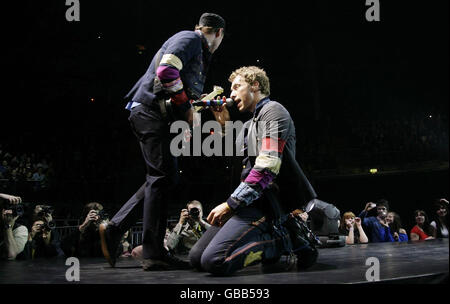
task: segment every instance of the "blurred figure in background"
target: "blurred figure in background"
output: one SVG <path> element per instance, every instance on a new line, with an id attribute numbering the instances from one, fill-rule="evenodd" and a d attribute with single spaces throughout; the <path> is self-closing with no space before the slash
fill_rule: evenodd
<path id="1" fill-rule="evenodd" d="M 436 200 L 433 206 L 433 221 L 429 224 L 435 229 L 434 238 L 448 238 L 449 236 L 448 232 L 449 216 L 449 204 L 448 200 L 441 198 L 443 199 Z"/>
<path id="2" fill-rule="evenodd" d="M 412 241 L 423 240 L 429 240 L 434 239 L 433 235 L 435 234 L 435 229 L 430 225 L 427 214 L 422 210 L 416 210 L 414 213 L 416 224 L 411 230 L 410 233 L 410 237 Z"/>
<path id="3" fill-rule="evenodd" d="M 401 220 L 399 215 L 392 211 L 388 213 L 386 218 L 386 222 L 389 226 L 391 235 L 395 241 L 402 242 L 408 241 L 408 238 L 406 230 L 402 228 Z"/>
<path id="4" fill-rule="evenodd" d="M 28 236 L 28 230 L 26 226 L 19 223 L 17 221 L 23 214 L 23 210 L 21 206 L 22 201 L 21 197 L 0 193 L 0 208 L 1 212 L 0 217 L 0 259 L 14 260 L 24 249 Z"/>
<path id="5" fill-rule="evenodd" d="M 95 202 L 91 202 L 84 207 L 80 221 L 83 222 L 76 231 L 68 235 L 62 242 L 62 247 L 66 256 L 85 257 L 102 257 L 103 255 L 101 250 L 100 237 L 98 232 L 99 226 L 103 221 L 108 221 L 108 217 L 104 212 L 103 206 L 99 203 Z"/>

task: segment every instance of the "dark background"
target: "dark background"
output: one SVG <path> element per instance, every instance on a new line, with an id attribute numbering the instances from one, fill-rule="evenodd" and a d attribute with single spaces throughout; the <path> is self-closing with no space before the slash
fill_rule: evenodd
<path id="1" fill-rule="evenodd" d="M 202 12 L 209 11 L 222 15 L 227 23 L 226 36 L 219 50 L 214 55 L 204 92 L 211 92 L 213 84 L 225 87 L 225 95 L 229 94 L 228 76 L 235 69 L 245 65 L 258 65 L 266 70 L 271 82 L 271 97 L 285 105 L 296 123 L 298 141 L 297 158 L 315 186 L 320 198 L 336 204 L 341 211 L 359 212 L 367 201 L 385 197 L 406 222 L 411 222 L 414 208 L 428 208 L 434 198 L 448 196 L 448 1 L 419 2 L 402 0 L 396 1 L 381 0 L 381 22 L 367 22 L 365 18 L 367 7 L 364 0 L 273 2 L 220 1 L 202 3 L 134 0 L 126 1 L 81 1 L 81 22 L 68 22 L 65 18 L 65 0 L 42 1 L 20 1 L 5 6 L 1 20 L 2 40 L 0 69 L 3 75 L 0 114 L 0 143 L 12 153 L 34 152 L 51 159 L 55 170 L 52 191 L 42 198 L 55 205 L 71 204 L 81 211 L 81 206 L 90 201 L 98 201 L 109 207 L 112 213 L 144 182 L 144 165 L 135 139 L 129 127 L 123 97 L 146 70 L 154 54 L 165 40 L 178 31 L 193 29 Z M 366 173 L 370 167 L 382 168 L 388 164 L 369 148 L 357 165 L 360 170 L 346 170 L 360 153 L 358 149 L 363 143 L 350 132 L 354 126 L 377 120 L 390 121 L 412 116 L 424 119 L 430 116 L 441 118 L 441 132 L 446 140 L 438 148 L 438 155 L 432 159 L 446 162 L 446 166 L 406 165 L 418 162 L 415 155 L 397 154 L 396 159 L 390 158 L 391 173 L 372 175 Z M 175 192 L 173 215 L 188 199 L 198 199 L 210 208 L 225 200 L 238 182 L 239 167 L 231 159 L 198 157 L 194 159 L 181 158 L 182 184 Z M 335 138 L 345 149 L 320 156 L 312 147 L 334 144 Z M 25 200 L 32 201 L 37 199 L 30 194 Z M 246 119 L 242 116 L 234 115 L 234 119 Z M 203 121 L 212 118 L 204 114 Z"/>

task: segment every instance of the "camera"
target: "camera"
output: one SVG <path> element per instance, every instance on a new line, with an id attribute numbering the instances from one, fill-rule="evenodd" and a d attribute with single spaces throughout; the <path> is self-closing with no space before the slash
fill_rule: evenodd
<path id="1" fill-rule="evenodd" d="M 12 214 L 14 217 L 18 216 L 20 217 L 24 215 L 25 211 L 24 205 L 22 203 L 16 204 L 14 204 L 8 203 L 4 205 L 3 209 L 6 210 L 12 210 Z"/>
<path id="2" fill-rule="evenodd" d="M 99 216 L 99 220 L 102 221 L 107 220 L 109 218 L 109 214 L 104 210 L 103 209 L 101 210 L 96 210 L 97 215 Z"/>
<path id="3" fill-rule="evenodd" d="M 37 215 L 37 216 L 41 216 L 45 217 L 46 215 L 51 214 L 53 213 L 54 209 L 52 206 L 44 205 L 43 206 L 42 204 L 41 209 Z"/>
<path id="4" fill-rule="evenodd" d="M 200 212 L 199 208 L 195 207 L 194 207 L 189 210 L 189 216 L 194 219 L 197 220 L 199 218 Z"/>
<path id="5" fill-rule="evenodd" d="M 38 227 L 41 227 L 42 230 L 44 230 L 48 231 L 52 229 L 51 225 L 50 224 L 50 223 L 43 222 L 45 223 L 43 224 L 37 224 Z"/>

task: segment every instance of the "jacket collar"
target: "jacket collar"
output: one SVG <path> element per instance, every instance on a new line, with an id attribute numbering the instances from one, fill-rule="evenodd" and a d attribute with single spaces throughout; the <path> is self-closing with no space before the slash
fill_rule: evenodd
<path id="1" fill-rule="evenodd" d="M 268 97 L 266 97 L 264 98 L 257 103 L 254 111 L 253 114 L 254 118 L 257 115 L 264 105 L 270 101 L 270 98 Z"/>

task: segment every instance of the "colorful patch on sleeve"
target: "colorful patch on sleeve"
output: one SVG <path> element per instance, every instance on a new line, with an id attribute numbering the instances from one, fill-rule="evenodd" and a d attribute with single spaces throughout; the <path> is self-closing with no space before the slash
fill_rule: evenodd
<path id="1" fill-rule="evenodd" d="M 254 169 L 252 169 L 250 173 L 245 180 L 246 183 L 256 184 L 257 183 L 263 188 L 261 189 L 265 189 L 268 185 L 274 178 L 275 177 L 272 173 L 265 170 L 261 172 Z"/>
<path id="2" fill-rule="evenodd" d="M 171 66 L 164 65 L 160 65 L 157 70 L 157 75 L 159 79 L 160 79 L 162 83 L 170 82 L 174 80 L 179 78 L 180 76 L 179 70 Z"/>
<path id="3" fill-rule="evenodd" d="M 239 186 L 236 189 L 231 196 L 234 199 L 238 201 L 243 202 L 247 205 L 251 204 L 252 202 L 260 197 L 260 193 L 259 193 L 248 185 L 247 183 L 243 182 L 241 182 Z"/>
<path id="4" fill-rule="evenodd" d="M 263 138 L 262 141 L 261 151 L 272 151 L 277 152 L 281 154 L 283 152 L 286 141 L 285 141 L 280 138 L 274 139 L 276 138 L 267 137 L 265 138 Z"/>
<path id="5" fill-rule="evenodd" d="M 173 54 L 164 54 L 160 62 L 160 64 L 166 64 L 171 65 L 180 71 L 182 70 L 183 66 L 183 64 L 180 58 Z"/>
<path id="6" fill-rule="evenodd" d="M 258 168 L 270 170 L 273 174 L 278 175 L 281 165 L 281 159 L 278 157 L 270 155 L 260 154 L 256 159 L 254 168 Z"/>

